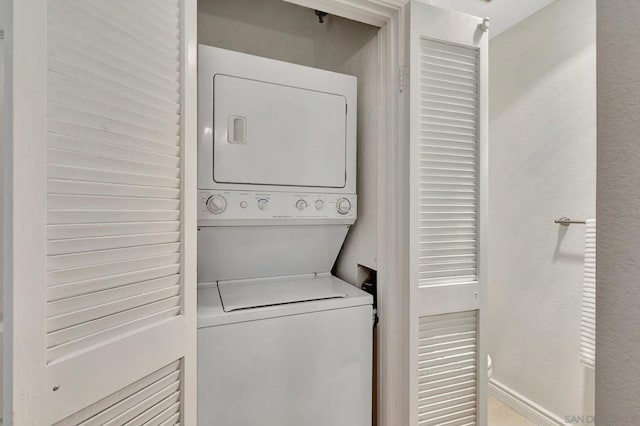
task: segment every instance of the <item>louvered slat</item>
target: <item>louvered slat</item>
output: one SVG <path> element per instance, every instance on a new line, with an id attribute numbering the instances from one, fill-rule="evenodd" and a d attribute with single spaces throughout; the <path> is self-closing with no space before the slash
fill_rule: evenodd
<path id="1" fill-rule="evenodd" d="M 67 426 L 128 425 L 179 425 L 182 364 L 181 361 L 177 361 L 124 388 L 120 391 L 57 423 L 53 426 Z"/>
<path id="2" fill-rule="evenodd" d="M 475 49 L 424 39 L 420 39 L 420 78 L 419 97 L 420 103 L 419 136 L 419 198 L 420 202 L 418 275 L 420 286 L 460 283 L 477 281 L 478 269 L 478 127 L 477 123 L 478 111 L 478 55 Z"/>
<path id="3" fill-rule="evenodd" d="M 419 318 L 418 376 L 419 396 L 418 412 L 419 424 L 432 426 L 469 425 L 475 425 L 477 417 L 477 382 L 476 378 L 477 362 L 477 311 L 464 312 L 424 317 Z"/>
<path id="4" fill-rule="evenodd" d="M 122 335 L 180 314 L 181 296 L 181 192 L 180 105 L 180 2 L 176 0 L 97 1 L 91 0 L 50 0 L 48 4 L 48 99 L 47 298 L 47 360 L 55 361 Z M 95 406 L 90 408 L 92 414 L 72 424 L 176 424 L 179 420 L 179 367 L 178 363 L 156 377 L 167 384 L 156 388 L 150 380 L 118 401 L 113 401 L 99 410 Z"/>
<path id="5" fill-rule="evenodd" d="M 73 327 L 69 327 L 58 331 L 49 332 L 49 342 L 52 347 L 50 350 L 53 358 L 61 358 L 74 352 L 89 344 L 98 343 L 107 339 L 145 326 L 175 315 L 179 312 L 179 307 L 174 306 L 177 298 L 170 298 L 116 314 L 112 316 L 84 323 Z M 118 328 L 104 328 L 113 324 L 117 324 Z"/>
<path id="6" fill-rule="evenodd" d="M 587 219 L 585 226 L 585 247 L 584 274 L 582 300 L 581 328 L 580 337 L 580 360 L 588 367 L 595 368 L 596 336 L 596 219 Z"/>

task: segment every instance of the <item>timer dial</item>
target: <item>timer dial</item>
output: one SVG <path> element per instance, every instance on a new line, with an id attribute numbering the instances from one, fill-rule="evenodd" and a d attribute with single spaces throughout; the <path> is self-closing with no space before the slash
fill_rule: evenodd
<path id="1" fill-rule="evenodd" d="M 336 206 L 338 213 L 342 215 L 345 215 L 349 213 L 351 209 L 351 205 L 350 201 L 346 198 L 342 198 L 337 201 Z"/>
<path id="2" fill-rule="evenodd" d="M 257 201 L 258 208 L 261 210 L 265 210 L 267 208 L 269 201 L 268 199 L 262 198 Z"/>
<path id="3" fill-rule="evenodd" d="M 207 199 L 206 206 L 209 211 L 213 214 L 218 215 L 222 213 L 226 210 L 227 206 L 227 201 L 223 196 L 219 195 L 212 195 Z"/>

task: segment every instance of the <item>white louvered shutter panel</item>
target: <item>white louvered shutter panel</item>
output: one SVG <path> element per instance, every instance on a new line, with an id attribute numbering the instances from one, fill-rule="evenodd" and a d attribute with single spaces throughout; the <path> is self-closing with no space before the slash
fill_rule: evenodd
<path id="1" fill-rule="evenodd" d="M 87 426 L 102 425 L 106 426 L 151 424 L 156 425 L 176 425 L 180 423 L 181 362 L 177 361 L 135 382 L 65 419 L 55 424 L 55 426 Z"/>
<path id="2" fill-rule="evenodd" d="M 478 263 L 478 66 L 478 51 L 474 48 L 462 47 L 443 42 L 420 39 L 420 81 L 419 85 L 420 99 L 419 183 L 420 191 L 419 263 L 420 267 L 419 279 L 421 286 L 477 281 Z"/>
<path id="3" fill-rule="evenodd" d="M 473 425 L 477 422 L 477 311 L 464 312 L 423 317 L 419 319 L 418 389 L 419 394 L 418 417 L 419 424 L 430 425 L 440 424 Z"/>
<path id="4" fill-rule="evenodd" d="M 485 272 L 483 255 L 486 188 L 487 102 L 487 35 L 482 28 L 482 19 L 412 1 L 408 7 L 410 34 L 409 48 L 410 80 L 408 90 L 410 118 L 410 215 L 411 219 L 410 248 L 410 317 L 411 395 L 412 425 L 486 425 L 486 356 L 482 336 Z"/>
<path id="5" fill-rule="evenodd" d="M 34 424 L 131 425 L 195 424 L 192 374 L 195 370 L 195 200 L 195 169 L 194 132 L 195 107 L 194 85 L 195 71 L 195 2 L 191 0 L 47 0 L 42 10 L 46 17 L 46 92 L 40 95 L 46 99 L 45 183 L 46 226 L 43 233 L 45 258 L 33 260 L 44 263 L 45 276 L 42 285 L 43 317 L 42 334 L 43 387 L 24 391 L 39 393 L 45 406 Z"/>

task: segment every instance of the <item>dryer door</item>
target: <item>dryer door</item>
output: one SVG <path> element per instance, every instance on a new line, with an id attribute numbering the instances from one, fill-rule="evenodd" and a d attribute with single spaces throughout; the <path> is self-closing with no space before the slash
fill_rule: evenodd
<path id="1" fill-rule="evenodd" d="M 218 183 L 310 187 L 343 188 L 346 183 L 346 120 L 347 102 L 345 96 L 249 79 L 217 74 L 214 78 L 214 124 L 213 180 Z"/>

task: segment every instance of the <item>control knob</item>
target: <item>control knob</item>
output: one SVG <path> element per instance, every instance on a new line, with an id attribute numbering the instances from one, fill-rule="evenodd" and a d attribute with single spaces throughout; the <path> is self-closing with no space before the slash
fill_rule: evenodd
<path id="1" fill-rule="evenodd" d="M 307 208 L 307 206 L 308 206 L 306 201 L 302 199 L 301 199 L 296 202 L 296 208 L 301 211 Z"/>
<path id="2" fill-rule="evenodd" d="M 351 208 L 351 205 L 350 201 L 346 198 L 342 198 L 337 201 L 336 206 L 338 213 L 342 215 L 345 215 L 350 212 Z"/>
<path id="3" fill-rule="evenodd" d="M 226 210 L 227 206 L 227 201 L 223 196 L 219 195 L 212 195 L 207 199 L 206 204 L 207 209 L 213 214 L 218 215 L 222 213 Z"/>
<path id="4" fill-rule="evenodd" d="M 269 200 L 264 198 L 257 200 L 258 209 L 259 208 L 260 210 L 264 210 L 267 208 Z"/>

